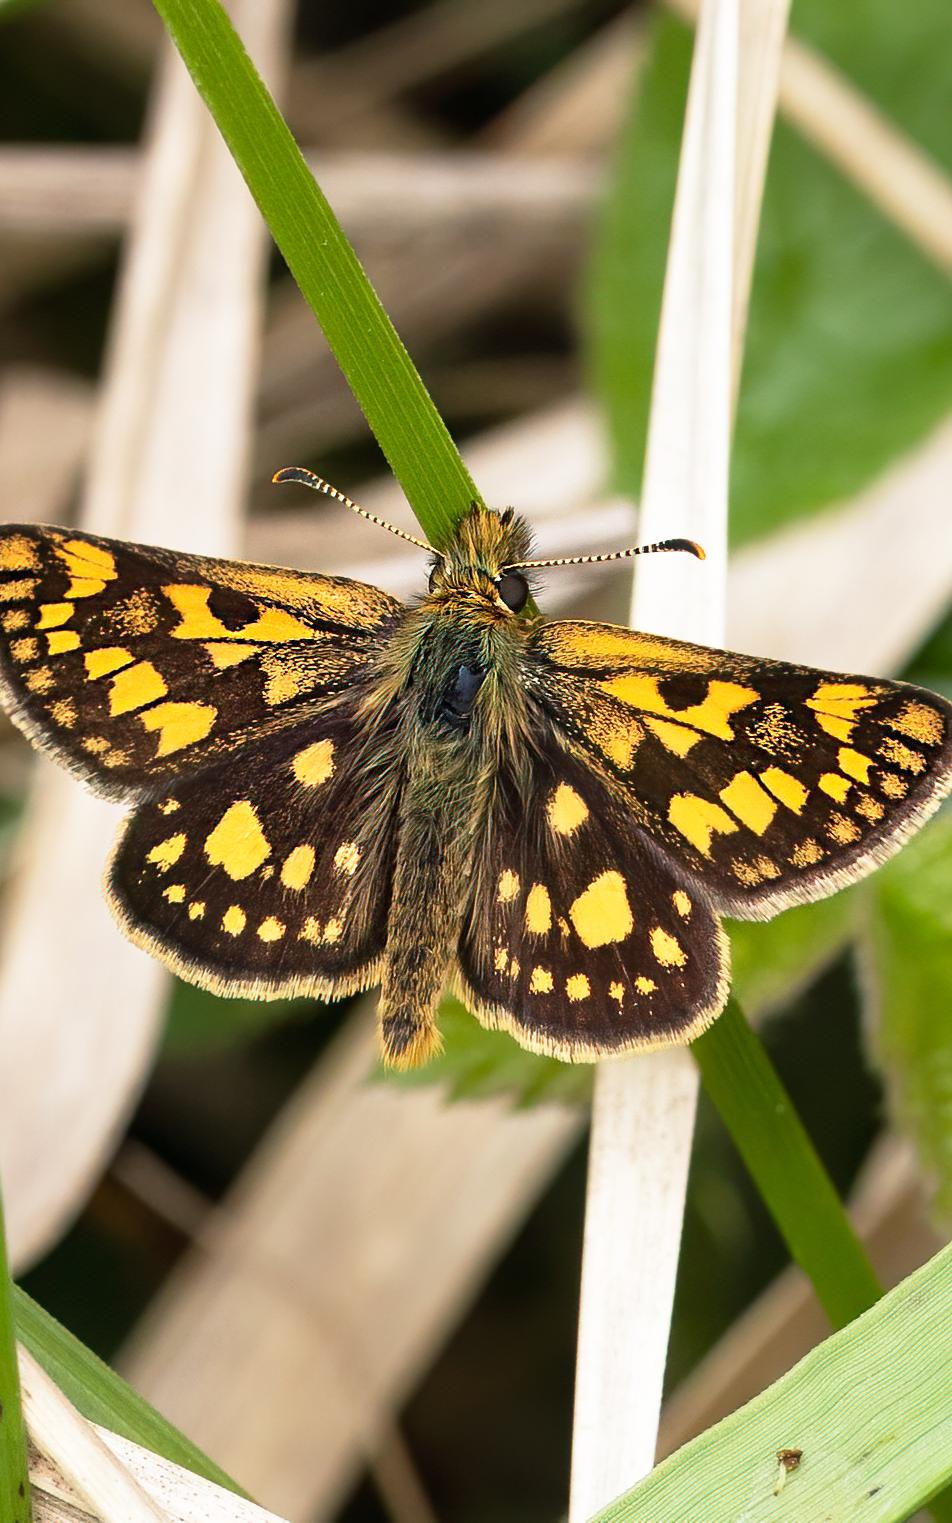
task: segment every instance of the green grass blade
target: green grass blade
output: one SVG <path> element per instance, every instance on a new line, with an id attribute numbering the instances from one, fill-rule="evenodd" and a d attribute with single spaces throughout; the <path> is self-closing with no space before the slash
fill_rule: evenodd
<path id="1" fill-rule="evenodd" d="M 7 1266 L 2 1200 L 0 1200 L 0 1518 L 5 1523 L 30 1523 L 32 1512 L 30 1504 L 25 1425 L 23 1420 L 18 1373 L 12 1285 Z"/>
<path id="2" fill-rule="evenodd" d="M 247 1495 L 228 1475 L 158 1413 L 120 1377 L 20 1289 L 14 1288 L 14 1313 L 18 1337 L 72 1403 L 88 1419 L 243 1497 Z"/>
<path id="3" fill-rule="evenodd" d="M 864 1523 L 901 1523 L 952 1477 L 952 1247 L 944 1250 L 861 1317 L 817 1347 L 768 1390 L 665 1460 L 640 1484 L 597 1514 L 597 1523 L 738 1523 L 792 1523 L 796 1520 L 860 1520 Z M 786 1447 L 802 1449 L 800 1468 L 788 1475 L 781 1494 L 773 1495 L 778 1476 L 777 1450 Z"/>
<path id="4" fill-rule="evenodd" d="M 834 1187 L 813 1146 L 774 1067 L 733 998 L 722 1015 L 692 1046 L 706 1089 L 715 1104 L 793 1256 L 807 1274 L 833 1326 L 842 1327 L 872 1306 L 882 1290 Z"/>
<path id="5" fill-rule="evenodd" d="M 436 546 L 442 545 L 463 512 L 479 495 L 420 377 L 284 121 L 218 0 L 153 0 L 156 7 L 206 103 L 296 281 L 314 313 L 363 412 L 425 532 Z M 428 279 L 421 262 L 419 279 Z"/>

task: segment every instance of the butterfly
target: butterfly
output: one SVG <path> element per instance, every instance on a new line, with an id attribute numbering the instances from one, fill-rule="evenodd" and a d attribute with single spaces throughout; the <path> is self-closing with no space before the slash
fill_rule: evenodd
<path id="1" fill-rule="evenodd" d="M 607 555 L 533 561 L 527 525 L 514 513 L 473 505 L 442 550 L 393 530 L 431 553 L 428 589 L 413 606 L 352 580 L 177 553 L 49 526 L 9 526 L 0 531 L 0 690 L 16 724 L 99 793 L 132 804 L 106 871 L 106 895 L 123 931 L 182 977 L 224 995 L 341 997 L 378 983 L 381 1055 L 394 1066 L 418 1065 L 440 1049 L 436 1009 L 448 985 L 485 1026 L 504 1029 L 528 1049 L 581 1062 L 692 1040 L 716 1018 L 728 995 L 728 948 L 719 917 L 763 918 L 851 883 L 895 850 L 952 788 L 952 704 L 904 682 L 818 671 L 587 621 L 545 622 L 531 613 L 530 582 L 541 567 L 698 547 L 682 539 Z M 311 473 L 294 467 L 276 476 L 313 486 L 382 524 Z"/>

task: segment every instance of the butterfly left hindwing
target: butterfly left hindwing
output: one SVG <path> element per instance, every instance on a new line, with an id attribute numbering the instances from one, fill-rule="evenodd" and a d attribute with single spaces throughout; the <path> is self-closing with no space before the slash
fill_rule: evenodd
<path id="1" fill-rule="evenodd" d="M 359 726 L 341 710 L 332 715 L 249 744 L 238 767 L 217 767 L 182 781 L 163 796 L 139 806 L 126 821 L 106 874 L 110 905 L 127 934 L 181 976 L 221 994 L 268 998 L 307 994 L 333 998 L 367 986 L 378 978 L 387 935 L 398 796 L 384 786 L 362 744 Z"/>
<path id="2" fill-rule="evenodd" d="M 722 1008 L 727 992 L 726 938 L 703 893 L 687 890 L 676 869 L 632 824 L 591 770 L 555 746 L 534 764 L 532 797 L 524 807 L 511 780 L 501 777 L 459 950 L 459 993 L 484 1024 L 509 1030 L 526 1047 L 568 1060 L 585 1061 L 623 1051 L 688 1041 L 703 1030 Z"/>

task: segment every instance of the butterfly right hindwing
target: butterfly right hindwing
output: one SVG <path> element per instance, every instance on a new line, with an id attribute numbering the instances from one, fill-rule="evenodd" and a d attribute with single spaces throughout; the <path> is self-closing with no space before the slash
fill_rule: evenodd
<path id="1" fill-rule="evenodd" d="M 458 954 L 460 996 L 486 1025 L 506 1029 L 526 1047 L 574 1061 L 691 1040 L 715 1018 L 727 997 L 727 940 L 703 893 L 685 886 L 665 856 L 627 819 L 592 772 L 555 745 L 534 763 L 530 796 L 521 803 L 515 784 L 502 777 Z"/>
<path id="2" fill-rule="evenodd" d="M 165 795 L 140 806 L 126 822 L 109 867 L 107 883 L 110 905 L 127 934 L 183 977 L 221 994 L 265 998 L 311 994 L 331 998 L 368 986 L 378 978 L 387 935 L 399 795 L 376 771 L 354 720 L 339 712 L 247 746 L 237 762 L 185 779 Z"/>

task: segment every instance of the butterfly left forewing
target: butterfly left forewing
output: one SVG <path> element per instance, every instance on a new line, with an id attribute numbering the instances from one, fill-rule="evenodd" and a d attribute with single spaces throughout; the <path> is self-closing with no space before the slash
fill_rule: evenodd
<path id="1" fill-rule="evenodd" d="M 952 705 L 933 693 L 900 683 L 767 661 L 601 625 L 568 622 L 545 625 L 533 640 L 533 690 L 543 711 L 575 750 L 597 770 L 634 821 L 723 912 L 742 917 L 769 916 L 788 905 L 823 896 L 860 876 L 896 849 L 952 788 Z"/>
<path id="2" fill-rule="evenodd" d="M 275 732 L 298 719 L 303 705 L 321 705 L 357 682 L 401 611 L 399 604 L 377 589 L 350 581 L 139 546 L 55 527 L 12 525 L 0 529 L 0 686 L 13 717 L 34 741 L 52 752 L 99 792 L 129 798 L 236 753 L 249 736 Z"/>
<path id="3" fill-rule="evenodd" d="M 343 707 L 316 720 L 250 743 L 238 760 L 177 781 L 168 791 L 140 805 L 126 821 L 107 871 L 107 896 L 125 933 L 181 976 L 221 994 L 266 998 L 306 994 L 334 997 L 365 987 L 377 979 L 386 942 L 399 794 L 382 779 L 360 723 Z"/>
<path id="4" fill-rule="evenodd" d="M 592 771 L 554 742 L 532 764 L 531 787 L 525 795 L 503 769 L 459 950 L 458 993 L 484 1024 L 508 1030 L 523 1046 L 576 1062 L 689 1041 L 707 1026 L 722 1008 L 727 992 L 727 953 L 724 935 L 702 892 L 686 887 L 670 864 L 632 824 Z"/>

